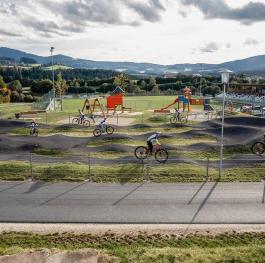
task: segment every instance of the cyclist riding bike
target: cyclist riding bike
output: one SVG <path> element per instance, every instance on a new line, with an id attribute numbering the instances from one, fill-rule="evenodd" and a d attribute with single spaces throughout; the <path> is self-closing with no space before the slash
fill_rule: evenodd
<path id="1" fill-rule="evenodd" d="M 107 118 L 105 116 L 103 119 L 99 124 L 100 129 L 103 131 L 107 130 L 106 129 L 106 122 Z"/>
<path id="2" fill-rule="evenodd" d="M 175 112 L 175 116 L 177 121 L 180 121 L 180 112 L 176 107 Z"/>
<path id="3" fill-rule="evenodd" d="M 35 134 L 37 130 L 38 126 L 38 124 L 33 120 L 32 119 L 30 126 L 29 126 L 31 130 L 32 134 Z"/>
<path id="4" fill-rule="evenodd" d="M 83 122 L 85 118 L 85 115 L 79 108 L 78 112 L 79 110 L 79 116 L 82 124 L 82 122 Z"/>
<path id="5" fill-rule="evenodd" d="M 154 144 L 155 142 L 157 145 L 161 145 L 158 140 L 159 134 L 157 131 L 156 132 L 147 138 L 147 144 L 150 156 L 151 154 L 152 156 Z"/>

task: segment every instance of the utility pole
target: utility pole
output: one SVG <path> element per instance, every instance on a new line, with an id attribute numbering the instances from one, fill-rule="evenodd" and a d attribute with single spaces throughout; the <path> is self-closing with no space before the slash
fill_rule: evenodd
<path id="1" fill-rule="evenodd" d="M 54 68 L 53 53 L 53 52 L 55 48 L 53 47 L 51 47 L 50 50 L 51 54 L 52 68 L 52 74 L 53 90 L 53 94 L 54 106 L 54 110 L 56 110 L 56 98 L 55 85 L 55 81 Z"/>

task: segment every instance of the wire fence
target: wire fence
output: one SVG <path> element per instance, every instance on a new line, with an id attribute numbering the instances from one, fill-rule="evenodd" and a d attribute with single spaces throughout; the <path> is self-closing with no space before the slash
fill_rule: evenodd
<path id="1" fill-rule="evenodd" d="M 43 110 L 45 110 L 51 102 L 54 96 L 54 93 L 52 89 L 51 91 L 50 91 L 43 96 L 41 97 L 40 101 L 36 102 L 35 101 L 32 105 L 32 109 Z"/>
<path id="2" fill-rule="evenodd" d="M 150 182 L 165 183 L 197 182 L 208 181 L 237 182 L 259 182 L 264 178 L 265 170 L 264 159 L 260 157 L 251 159 L 248 155 L 244 158 L 234 160 L 226 159 L 223 162 L 223 170 L 220 176 L 219 161 L 208 156 L 204 159 L 198 160 L 177 158 L 169 154 L 169 160 L 165 163 L 158 163 L 153 157 L 149 157 L 145 160 L 137 160 L 134 156 L 128 157 L 113 157 L 103 159 L 97 152 L 90 152 L 83 155 L 74 155 L 68 154 L 61 156 L 46 156 L 32 153 L 27 155 L 19 155 L 5 156 L 6 160 L 0 160 L 0 179 L 5 180 L 16 180 L 51 181 L 87 181 L 99 183 L 109 183 L 113 182 L 126 183 L 150 181 Z"/>

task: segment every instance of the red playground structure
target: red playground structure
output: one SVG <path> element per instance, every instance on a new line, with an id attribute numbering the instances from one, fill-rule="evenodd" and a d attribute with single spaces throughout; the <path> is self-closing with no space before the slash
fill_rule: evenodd
<path id="1" fill-rule="evenodd" d="M 123 99 L 124 95 L 123 93 L 118 93 L 120 94 L 117 94 L 107 97 L 107 112 L 112 111 L 116 112 L 117 107 L 121 106 L 122 113 L 124 108 L 124 103 Z"/>
<path id="2" fill-rule="evenodd" d="M 114 115 L 119 106 L 122 113 L 124 113 L 124 110 L 130 110 L 131 112 L 131 108 L 126 108 L 124 102 L 124 92 L 122 88 L 118 87 L 115 87 L 117 88 L 113 91 L 113 95 L 107 97 L 107 103 L 106 108 L 107 106 L 107 111 L 109 114 L 109 111 L 113 111 Z"/>

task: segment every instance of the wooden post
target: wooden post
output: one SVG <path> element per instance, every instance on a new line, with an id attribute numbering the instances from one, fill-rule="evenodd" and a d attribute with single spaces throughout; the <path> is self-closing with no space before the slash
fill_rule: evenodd
<path id="1" fill-rule="evenodd" d="M 91 164 L 90 151 L 88 154 L 88 178 L 89 176 L 88 180 L 91 182 L 92 182 L 91 169 Z"/>
<path id="2" fill-rule="evenodd" d="M 32 181 L 34 181 L 33 172 L 33 164 L 32 153 L 30 153 L 30 158 L 29 162 L 30 166 L 29 172 L 29 176 Z"/>
<path id="3" fill-rule="evenodd" d="M 209 178 L 209 156 L 207 156 L 207 160 L 206 171 L 206 177 L 205 178 L 207 182 Z"/>
<path id="4" fill-rule="evenodd" d="M 265 201 L 265 177 L 263 177 L 262 180 L 264 186 L 263 189 L 262 202 L 263 205 Z"/>

